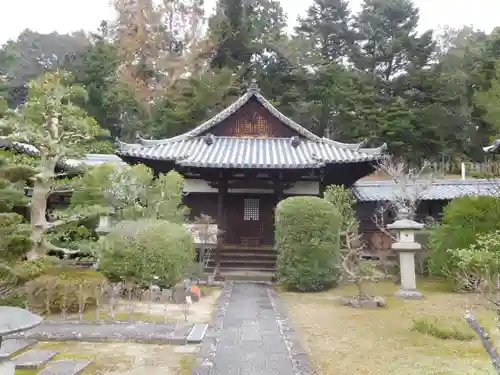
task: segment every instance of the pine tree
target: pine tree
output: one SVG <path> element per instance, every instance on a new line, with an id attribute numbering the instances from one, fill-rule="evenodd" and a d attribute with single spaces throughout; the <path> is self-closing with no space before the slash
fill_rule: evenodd
<path id="1" fill-rule="evenodd" d="M 9 151 L 0 153 L 0 263 L 5 264 L 9 264 L 23 257 L 29 251 L 31 244 L 29 237 L 29 226 L 25 222 L 25 218 L 21 215 L 23 207 L 26 207 L 28 200 L 24 193 L 25 182 L 33 172 L 30 169 L 21 165 L 12 164 Z"/>
<path id="2" fill-rule="evenodd" d="M 307 9 L 307 16 L 303 18 L 299 18 L 299 27 L 295 28 L 298 35 L 311 43 L 314 53 L 324 62 L 333 61 L 337 61 L 347 56 L 354 42 L 354 33 L 350 25 L 351 13 L 349 7 L 349 2 L 345 0 L 314 0 L 314 3 Z"/>

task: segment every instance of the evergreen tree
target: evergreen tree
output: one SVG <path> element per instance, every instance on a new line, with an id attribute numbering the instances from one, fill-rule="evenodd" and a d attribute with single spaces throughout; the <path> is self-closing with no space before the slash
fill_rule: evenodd
<path id="1" fill-rule="evenodd" d="M 32 173 L 32 169 L 19 165 L 15 165 L 11 163 L 12 161 L 10 152 L 2 151 L 0 154 L 0 261 L 3 265 L 12 263 L 26 255 L 30 248 L 31 244 L 29 237 L 30 231 L 22 215 L 23 209 L 27 205 L 28 201 L 24 193 L 25 182 Z"/>
<path id="2" fill-rule="evenodd" d="M 310 43 L 314 54 L 323 62 L 336 61 L 346 57 L 351 49 L 354 42 L 354 33 L 350 25 L 351 15 L 349 8 L 349 2 L 345 0 L 314 0 L 314 3 L 307 9 L 307 16 L 299 19 L 299 25 L 296 29 L 297 34 Z"/>
<path id="3" fill-rule="evenodd" d="M 216 43 L 216 48 L 211 63 L 211 67 L 217 69 L 229 68 L 234 69 L 249 64 L 252 58 L 254 51 L 252 44 L 252 36 L 249 18 L 250 6 L 246 5 L 243 0 L 218 0 L 216 7 L 216 15 L 210 20 L 209 27 L 209 33 L 211 37 Z"/>
<path id="4" fill-rule="evenodd" d="M 354 26 L 357 33 L 357 42 L 352 54 L 352 60 L 358 69 L 369 72 L 386 81 L 405 73 L 425 67 L 429 62 L 431 55 L 435 48 L 435 44 L 432 40 L 432 31 L 428 31 L 419 36 L 417 30 L 419 19 L 419 10 L 415 6 L 412 0 L 364 0 L 361 11 L 355 18 Z"/>

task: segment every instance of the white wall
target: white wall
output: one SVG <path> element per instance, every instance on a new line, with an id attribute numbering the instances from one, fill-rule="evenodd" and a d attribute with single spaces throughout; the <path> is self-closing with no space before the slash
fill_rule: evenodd
<path id="1" fill-rule="evenodd" d="M 284 195 L 319 195 L 319 182 L 299 181 L 294 184 L 291 188 L 284 190 Z M 197 179 L 184 179 L 184 192 L 189 193 L 217 193 L 218 189 L 210 186 L 205 180 Z M 248 193 L 271 194 L 276 193 L 271 189 L 228 189 L 228 193 Z"/>

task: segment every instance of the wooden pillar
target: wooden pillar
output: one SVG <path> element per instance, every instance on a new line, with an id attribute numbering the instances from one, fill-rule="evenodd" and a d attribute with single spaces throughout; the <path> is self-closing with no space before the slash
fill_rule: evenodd
<path id="1" fill-rule="evenodd" d="M 215 280 L 220 281 L 224 279 L 220 273 L 220 264 L 221 252 L 224 245 L 224 240 L 226 227 L 225 212 L 225 200 L 227 193 L 227 181 L 219 181 L 218 186 L 217 218 L 218 232 L 217 245 L 215 257 L 216 269 Z"/>
<path id="2" fill-rule="evenodd" d="M 274 188 L 276 197 L 277 197 L 277 204 L 284 199 L 284 191 L 283 184 L 280 182 L 278 182 L 276 183 Z"/>

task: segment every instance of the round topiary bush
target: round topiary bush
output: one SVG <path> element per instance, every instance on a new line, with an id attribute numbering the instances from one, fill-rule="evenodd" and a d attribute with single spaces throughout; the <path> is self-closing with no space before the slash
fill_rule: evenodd
<path id="1" fill-rule="evenodd" d="M 430 256 L 430 270 L 433 275 L 442 276 L 448 276 L 453 275 L 458 266 L 457 262 L 457 258 L 450 254 L 449 249 L 465 249 L 476 242 L 478 234 L 493 232 L 500 229 L 500 197 L 480 196 L 477 197 L 469 196 L 456 199 L 449 203 L 444 212 L 442 223 L 432 232 L 429 245 L 431 251 Z"/>
<path id="2" fill-rule="evenodd" d="M 164 286 L 172 286 L 182 279 L 187 268 L 195 259 L 195 248 L 191 233 L 181 225 L 159 220 L 141 220 L 139 221 L 126 221 L 117 225 L 112 232 L 105 236 L 101 246 L 99 257 L 99 269 L 112 281 L 118 281 L 123 280 L 146 286 L 151 283 L 160 284 Z"/>
<path id="3" fill-rule="evenodd" d="M 93 269 L 81 268 L 62 266 L 55 266 L 45 270 L 44 274 L 26 283 L 24 287 L 30 308 L 38 312 L 44 312 L 48 314 L 63 311 L 70 313 L 81 311 L 97 306 L 97 300 L 96 296 L 107 286 L 107 280 L 102 274 Z"/>
<path id="4" fill-rule="evenodd" d="M 291 197 L 280 202 L 276 210 L 276 241 L 278 253 L 277 266 L 277 277 L 279 282 L 289 289 L 301 291 L 316 291 L 323 290 L 332 286 L 337 282 L 340 272 L 340 262 L 339 215 L 332 203 L 317 197 Z"/>

